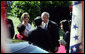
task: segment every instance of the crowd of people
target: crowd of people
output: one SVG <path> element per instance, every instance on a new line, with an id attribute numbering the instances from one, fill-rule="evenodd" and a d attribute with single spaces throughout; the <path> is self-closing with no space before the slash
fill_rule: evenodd
<path id="1" fill-rule="evenodd" d="M 64 20 L 60 21 L 60 26 L 61 24 L 60 28 L 61 26 L 62 31 L 64 31 L 63 38 L 63 40 L 60 40 L 59 30 L 59 26 L 56 22 L 49 20 L 50 16 L 51 15 L 47 12 L 44 12 L 40 15 L 42 16 L 37 16 L 34 20 L 34 22 L 36 26 L 36 27 L 33 31 L 32 29 L 31 31 L 32 27 L 30 23 L 28 23 L 30 18 L 30 15 L 26 12 L 22 14 L 21 19 L 22 21 L 17 27 L 18 32 L 20 33 L 15 35 L 15 39 L 28 41 L 33 44 L 38 46 L 47 51 L 50 52 L 54 53 L 58 51 L 58 46 L 59 48 L 60 44 L 64 45 L 67 53 L 69 53 L 69 49 L 70 37 L 70 22 L 72 21 Z"/>

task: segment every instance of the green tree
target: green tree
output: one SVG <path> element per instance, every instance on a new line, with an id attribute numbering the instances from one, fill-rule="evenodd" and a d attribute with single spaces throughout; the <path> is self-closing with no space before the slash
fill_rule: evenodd
<path id="1" fill-rule="evenodd" d="M 70 1 L 14 1 L 11 7 L 13 9 L 11 11 L 13 16 L 17 16 L 20 20 L 20 18 L 22 14 L 22 13 L 27 12 L 29 13 L 30 17 L 30 23 L 32 23 L 35 17 L 40 15 L 41 14 L 41 10 L 40 12 L 41 8 L 52 7 L 59 7 L 60 5 L 60 7 L 64 6 L 68 6 L 72 4 L 72 2 Z"/>
<path id="2" fill-rule="evenodd" d="M 38 1 L 16 1 L 12 4 L 11 9 L 12 7 L 11 13 L 12 11 L 12 15 L 17 16 L 19 19 L 21 17 L 22 13 L 27 12 L 29 13 L 30 17 L 30 23 L 33 22 L 34 18 L 39 15 L 40 15 L 40 2 Z"/>
<path id="3" fill-rule="evenodd" d="M 57 7 L 68 6 L 72 4 L 72 1 L 41 1 L 40 3 L 42 8 L 43 6 L 44 8 L 47 7 Z"/>

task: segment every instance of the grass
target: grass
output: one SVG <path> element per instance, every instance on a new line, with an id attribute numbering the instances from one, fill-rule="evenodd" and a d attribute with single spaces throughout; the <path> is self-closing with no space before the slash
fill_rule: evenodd
<path id="1" fill-rule="evenodd" d="M 20 40 L 14 39 L 13 38 L 12 43 L 20 42 L 24 42 L 24 40 Z"/>

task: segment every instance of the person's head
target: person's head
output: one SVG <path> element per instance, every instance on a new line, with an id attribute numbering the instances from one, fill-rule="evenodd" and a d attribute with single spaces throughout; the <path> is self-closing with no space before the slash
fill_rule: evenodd
<path id="1" fill-rule="evenodd" d="M 43 12 L 41 15 L 41 17 L 44 23 L 48 23 L 46 22 L 48 21 L 50 16 L 48 12 Z"/>
<path id="2" fill-rule="evenodd" d="M 17 27 L 17 29 L 20 34 L 24 34 L 25 28 L 26 28 L 24 24 L 19 24 Z"/>
<path id="3" fill-rule="evenodd" d="M 40 16 L 39 16 L 35 18 L 34 21 L 36 26 L 40 26 L 42 24 L 42 20 Z"/>
<path id="4" fill-rule="evenodd" d="M 69 24 L 67 20 L 63 20 L 61 21 L 60 22 L 61 26 L 60 26 L 63 31 L 64 29 L 64 32 L 69 31 L 70 31 Z"/>
<path id="5" fill-rule="evenodd" d="M 24 20 L 24 23 L 28 23 L 29 21 L 30 16 L 28 16 L 30 15 L 26 12 L 22 14 L 21 17 L 22 23 Z"/>

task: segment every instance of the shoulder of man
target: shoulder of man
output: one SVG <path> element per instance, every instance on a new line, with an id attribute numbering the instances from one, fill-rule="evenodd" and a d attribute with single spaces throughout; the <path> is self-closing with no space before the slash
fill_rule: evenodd
<path id="1" fill-rule="evenodd" d="M 9 21 L 13 21 L 11 19 L 7 19 Z"/>
<path id="2" fill-rule="evenodd" d="M 55 22 L 50 20 L 50 23 L 57 26 L 59 25 Z"/>
<path id="3" fill-rule="evenodd" d="M 29 31 L 29 35 L 30 34 L 36 31 L 37 29 L 36 28 L 34 29 Z"/>
<path id="4" fill-rule="evenodd" d="M 11 19 L 7 19 L 8 24 L 9 24 L 13 25 L 13 21 Z"/>
<path id="5" fill-rule="evenodd" d="M 50 21 L 51 23 L 56 24 L 57 24 L 57 23 L 51 20 Z"/>
<path id="6" fill-rule="evenodd" d="M 70 32 L 68 30 L 65 34 L 66 36 L 70 36 Z"/>

